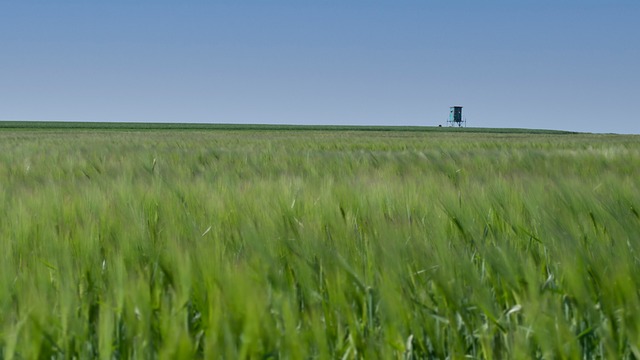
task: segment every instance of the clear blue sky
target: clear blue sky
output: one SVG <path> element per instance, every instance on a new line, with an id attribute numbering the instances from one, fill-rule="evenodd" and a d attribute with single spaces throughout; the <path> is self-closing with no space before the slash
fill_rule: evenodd
<path id="1" fill-rule="evenodd" d="M 541 128 L 597 132 L 640 133 L 640 49 L 640 0 L 524 0 L 520 1 L 310 0 L 165 1 L 161 0 L 60 1 L 24 0 L 0 2 L 0 120 L 39 120 L 312 124 L 430 125 L 445 124 L 449 105 L 463 105 L 469 126 Z"/>

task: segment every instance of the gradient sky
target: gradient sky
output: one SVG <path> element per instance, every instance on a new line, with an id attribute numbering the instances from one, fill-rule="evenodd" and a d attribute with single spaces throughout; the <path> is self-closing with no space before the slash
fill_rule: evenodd
<path id="1" fill-rule="evenodd" d="M 539 128 L 595 132 L 640 133 L 640 117 L 635 105 L 640 104 L 640 0 L 435 1 L 395 0 L 294 0 L 178 1 L 148 0 L 71 1 L 18 0 L 0 2 L 0 120 L 37 120 L 307 124 L 396 125 L 445 125 L 450 105 L 463 105 L 469 126 Z"/>

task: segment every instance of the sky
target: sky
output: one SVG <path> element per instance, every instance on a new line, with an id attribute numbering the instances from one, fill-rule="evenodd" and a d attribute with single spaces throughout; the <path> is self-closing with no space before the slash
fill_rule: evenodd
<path id="1" fill-rule="evenodd" d="M 635 107 L 640 101 L 640 0 L 496 0 L 476 1 L 454 0 L 229 0 L 215 1 L 117 0 L 103 1 L 73 0 L 0 1 L 0 120 L 95 121 L 345 125 L 446 125 L 450 105 L 463 105 L 467 126 L 554 129 L 587 132 L 640 134 L 640 117 Z"/>

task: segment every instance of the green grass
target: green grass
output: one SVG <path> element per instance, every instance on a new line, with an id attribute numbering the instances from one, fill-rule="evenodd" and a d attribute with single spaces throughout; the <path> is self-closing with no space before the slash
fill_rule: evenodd
<path id="1" fill-rule="evenodd" d="M 640 358 L 640 185 L 640 137 L 634 136 L 538 133 L 459 132 L 340 129 L 228 128 L 125 128 L 115 129 L 4 126 L 0 133 L 0 358 L 200 358 L 325 359 L 514 358 Z"/>
<path id="2" fill-rule="evenodd" d="M 428 126 L 368 126 L 346 125 L 291 125 L 235 124 L 187 123 L 163 123 L 119 122 L 81 122 L 59 121 L 0 121 L 0 129 L 55 130 L 65 129 L 70 130 L 140 130 L 235 130 L 308 131 L 381 131 L 404 132 L 449 132 L 500 133 L 541 134 L 575 134 L 575 132 L 552 130 L 508 128 L 446 127 Z"/>

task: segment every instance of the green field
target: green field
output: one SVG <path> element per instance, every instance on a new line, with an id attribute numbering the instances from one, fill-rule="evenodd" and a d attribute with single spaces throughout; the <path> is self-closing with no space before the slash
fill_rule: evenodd
<path id="1" fill-rule="evenodd" d="M 506 129 L 486 128 L 457 128 L 426 126 L 369 126 L 347 125 L 284 125 L 246 124 L 220 124 L 198 123 L 170 123 L 110 122 L 69 122 L 59 121 L 55 122 L 49 121 L 0 121 L 0 129 L 29 130 L 59 130 L 63 129 L 132 131 L 161 130 L 195 131 L 206 130 L 240 130 L 315 131 L 356 131 L 401 132 L 463 132 L 484 133 L 537 134 L 576 134 L 575 132 L 552 130 L 526 129 L 510 128 Z"/>
<path id="2" fill-rule="evenodd" d="M 0 359 L 144 358 L 261 359 L 385 359 L 458 358 L 517 359 L 640 358 L 640 137 L 483 129 L 318 127 L 264 126 L 84 126 L 43 123 L 1 123 L 0 134 Z"/>

